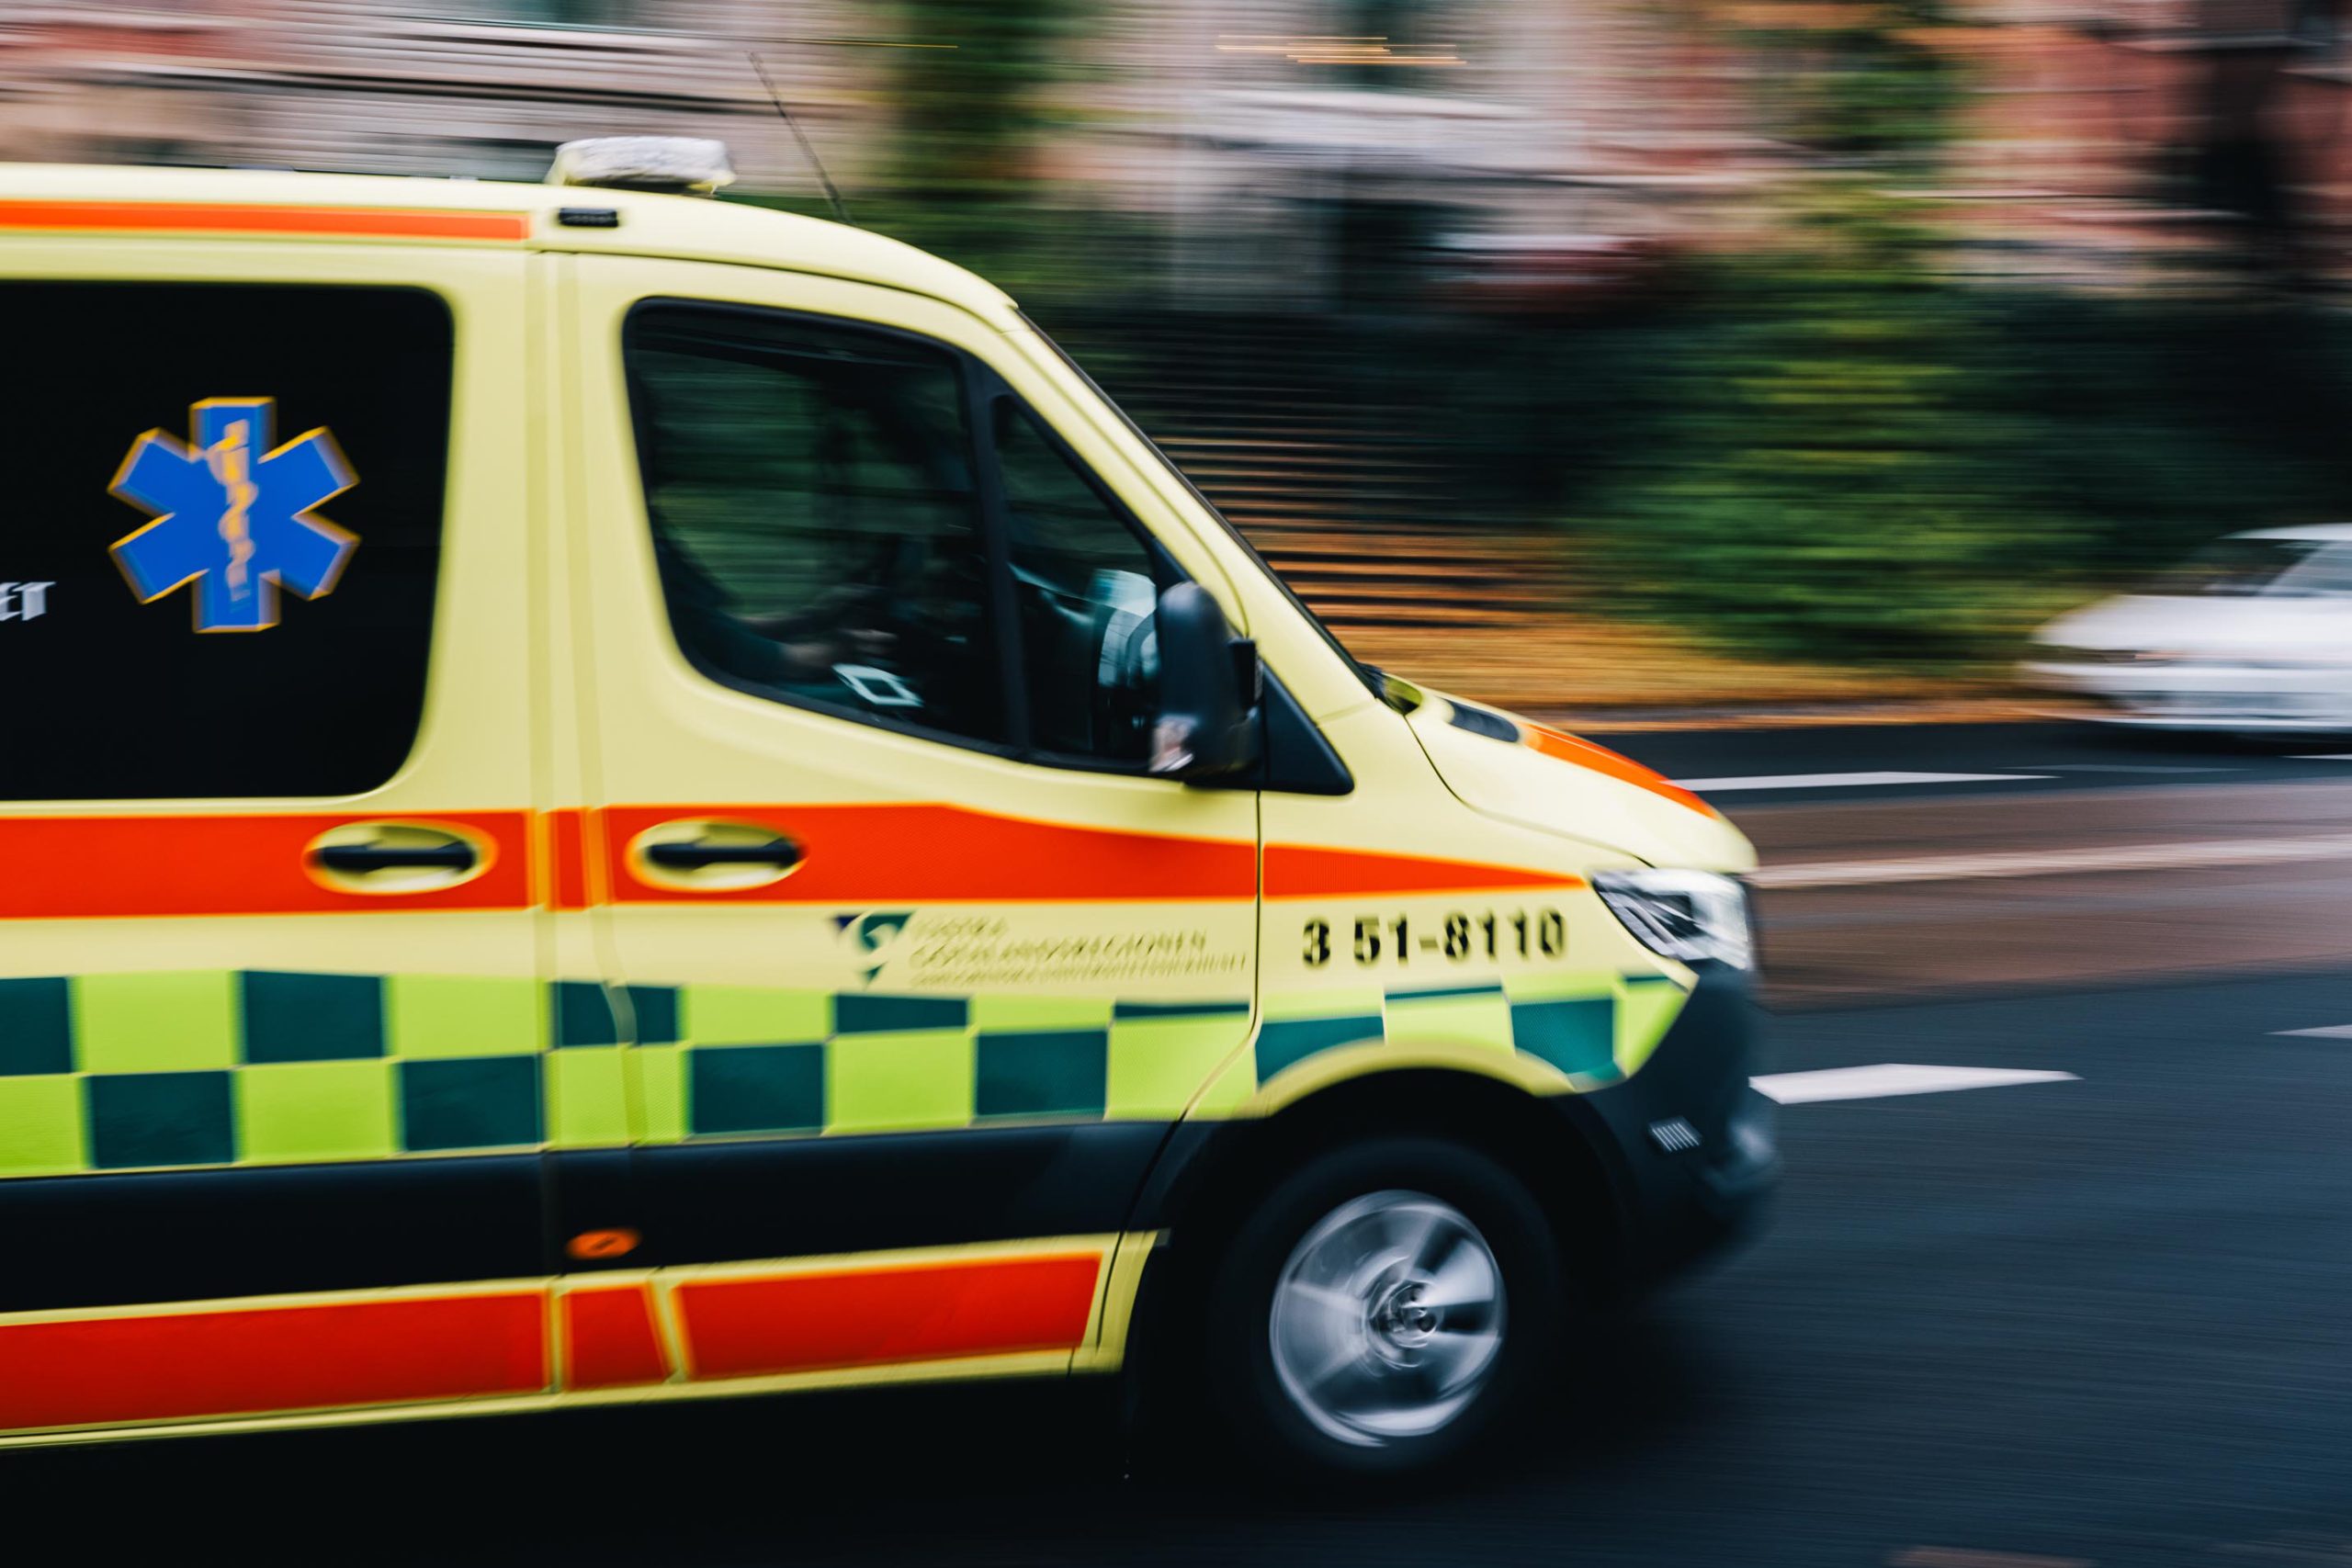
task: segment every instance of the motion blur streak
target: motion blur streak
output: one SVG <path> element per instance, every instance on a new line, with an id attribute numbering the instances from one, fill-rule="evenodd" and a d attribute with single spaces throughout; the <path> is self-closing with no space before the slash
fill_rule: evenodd
<path id="1" fill-rule="evenodd" d="M 1069 1402 L 772 1405 L 6 1456 L 6 1495 L 93 1561 L 153 1530 L 162 1561 L 234 1528 L 241 1555 L 296 1538 L 304 1562 L 1544 1563 L 2035 1568 L 2349 1562 L 2352 1011 L 2352 245 L 2343 6 L 2270 0 L 42 0 L 0 7 L 0 158 L 538 180 L 559 141 L 638 133 L 723 139 L 739 178 L 722 198 L 824 215 L 827 174 L 860 223 L 972 266 L 1089 370 L 1366 664 L 1538 718 L 1530 744 L 1736 820 L 1763 857 L 1753 882 L 1787 1185 L 1770 1236 L 1697 1290 L 1575 1326 L 1576 1382 L 1509 1445 L 1451 1480 L 1302 1503 L 1211 1435 L 1159 1469 Z M 1057 1242 L 1048 1255 L 853 1279 L 733 1264 L 658 1297 L 629 1278 L 449 1301 L 0 1322 L 0 1427 L 573 1387 L 631 1404 L 701 1375 L 815 1382 L 860 1360 L 1100 1351 L 1135 1280 Z M 301 875 L 299 851 L 359 807 L 340 799 L 238 827 L 264 875 L 191 863 L 180 818 L 29 818 L 0 839 L 0 915 L 266 914 L 352 904 Z M 0 246 L 222 248 L 256 254 L 295 233 L 478 247 L 464 261 L 525 266 L 520 216 L 435 210 L 437 184 L 387 209 L 111 209 L 62 197 L 0 211 Z M 626 858 L 644 820 L 571 810 L 491 813 L 498 863 L 448 903 L 601 911 L 647 892 Z M 1114 842 L 997 823 L 1047 882 L 1103 889 L 1140 853 L 1155 896 L 1250 897 L 1247 835 Z M 1374 893 L 1527 885 L 1513 868 L 1276 848 L 1261 890 Z M 876 827 L 911 890 L 956 892 L 956 821 L 902 815 Z M 0 636 L 77 624 L 56 582 L 0 581 Z M 32 1072 L 30 1037 L 0 1032 L 0 1133 Z M 764 452 L 755 411 L 713 406 L 713 450 Z M 87 1066 L 40 1070 L 62 1125 L 78 1126 Z M 153 415 L 265 387 L 156 387 Z M 616 1077 L 605 1108 L 623 1128 L 649 1108 Z M 270 322 L 228 321 L 222 354 L 266 337 Z"/>
<path id="2" fill-rule="evenodd" d="M 2223 534 L 2340 521 L 2335 453 L 2352 405 L 2342 318 L 2323 301 L 2343 278 L 2342 43 L 2324 8 L 2257 5 L 1972 5 L 1627 6 L 1589 0 L 906 1 L 883 9 L 831 0 L 442 0 L 412 8 L 269 0 L 116 6 L 61 0 L 0 17 L 0 156 L 538 179 L 555 142 L 591 133 L 667 132 L 723 138 L 740 177 L 729 198 L 828 209 L 797 127 L 862 223 L 921 243 L 1002 283 L 1098 376 L 1367 660 L 1454 691 L 1533 710 L 1997 697 L 2035 626 L 2173 565 Z M 2197 581 L 2244 582 L 2245 547 Z M 2229 704 L 2257 705 L 2267 687 L 2222 681 Z M 791 112 L 776 115 L 753 55 Z"/>

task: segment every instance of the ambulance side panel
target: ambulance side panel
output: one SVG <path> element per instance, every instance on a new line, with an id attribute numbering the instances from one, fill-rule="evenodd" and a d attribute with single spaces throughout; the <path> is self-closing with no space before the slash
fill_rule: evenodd
<path id="1" fill-rule="evenodd" d="M 556 1134 L 545 1104 L 548 993 L 540 972 L 533 786 L 523 257 L 518 244 L 308 244 L 157 235 L 0 237 L 0 302 L 12 348 L 0 401 L 12 438 L 0 575 L 11 581 L 0 639 L 24 728 L 0 775 L 0 1433 L 52 1433 L 537 1393 L 551 1386 L 538 1160 Z M 423 864 L 379 866 L 365 857 L 381 844 L 427 852 Z M 360 856 L 339 871 L 318 859 L 329 844 Z"/>

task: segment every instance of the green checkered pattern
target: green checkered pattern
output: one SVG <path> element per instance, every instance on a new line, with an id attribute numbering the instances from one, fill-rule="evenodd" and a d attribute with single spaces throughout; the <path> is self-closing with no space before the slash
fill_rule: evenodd
<path id="1" fill-rule="evenodd" d="M 1261 1084 L 1317 1052 L 1343 1045 L 1418 1041 L 1481 1046 L 1537 1058 L 1566 1076 L 1576 1089 L 1602 1088 L 1638 1069 L 1678 1015 L 1688 993 L 1666 976 L 1535 974 L 1470 985 L 1419 988 L 1306 992 L 1269 997 L 1254 1051 L 1255 1077 Z"/>
<path id="2" fill-rule="evenodd" d="M 0 979 L 0 1177 L 146 1168 L 374 1159 L 408 1154 L 542 1145 L 566 1075 L 546 1065 L 548 988 L 528 980 L 204 971 Z"/>
<path id="3" fill-rule="evenodd" d="M 1244 1036 L 1250 1009 L 1245 1000 L 1159 1004 L 1094 998 L 910 996 L 687 987 L 675 991 L 675 1013 L 663 1012 L 667 1032 L 645 1028 L 639 1004 L 638 1046 L 626 1053 L 626 1068 L 637 1073 L 646 1141 L 820 1132 L 832 1134 L 942 1128 L 1053 1118 L 1172 1121 Z"/>
<path id="4" fill-rule="evenodd" d="M 707 986 L 611 987 L 591 981 L 207 971 L 0 979 L 0 1178 L 125 1169 L 353 1160 L 713 1138 L 934 1129 L 1057 1119 L 1173 1121 L 1217 1077 L 1226 1105 L 1318 1050 L 1373 1041 L 1442 1040 L 1535 1055 L 1589 1089 L 1635 1069 L 1681 1006 L 1683 991 L 1663 977 L 1545 976 L 1450 988 L 1316 992 L 1269 998 L 1252 1056 L 1219 1077 L 1250 1024 L 1249 1002 L 881 995 Z"/>
<path id="5" fill-rule="evenodd" d="M 1173 1120 L 1239 1041 L 1250 1014 L 1246 1000 L 1166 1004 L 1021 998 L 902 997 L 698 986 L 613 987 L 580 981 L 209 971 L 0 979 L 0 1178 L 121 1169 L 349 1160 L 727 1136 L 938 1128 L 1055 1118 Z"/>

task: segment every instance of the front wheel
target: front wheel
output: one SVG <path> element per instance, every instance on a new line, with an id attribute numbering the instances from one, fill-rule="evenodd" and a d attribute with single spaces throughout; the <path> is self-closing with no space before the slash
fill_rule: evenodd
<path id="1" fill-rule="evenodd" d="M 1221 1409 L 1245 1444 L 1283 1469 L 1336 1476 L 1389 1474 L 1436 1465 L 1464 1451 L 1547 1380 L 1566 1326 L 1561 1252 L 1552 1228 L 1527 1186 L 1500 1164 L 1464 1145 L 1430 1139 L 1390 1138 L 1347 1145 L 1310 1159 L 1277 1182 L 1235 1233 L 1212 1285 L 1207 1325 L 1208 1373 Z"/>

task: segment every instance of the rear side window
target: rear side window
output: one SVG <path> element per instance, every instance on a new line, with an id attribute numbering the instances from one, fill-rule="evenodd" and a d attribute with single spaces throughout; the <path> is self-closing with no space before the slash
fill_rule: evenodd
<path id="1" fill-rule="evenodd" d="M 120 799 L 345 795 L 378 786 L 400 768 L 414 743 L 424 703 L 441 535 L 451 396 L 452 317 L 438 297 L 420 289 L 0 281 L 8 350 L 0 383 L 9 482 L 0 504 L 0 667 L 8 672 L 14 738 L 0 752 L 0 799 Z"/>

